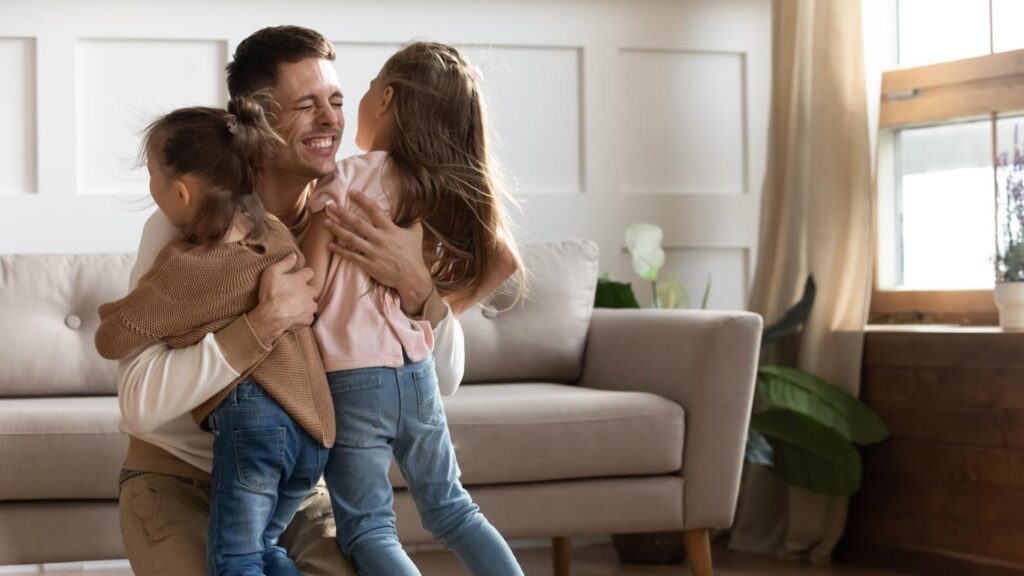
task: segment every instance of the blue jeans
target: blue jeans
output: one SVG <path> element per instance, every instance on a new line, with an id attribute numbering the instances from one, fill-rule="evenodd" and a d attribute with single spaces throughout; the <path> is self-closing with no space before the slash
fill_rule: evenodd
<path id="1" fill-rule="evenodd" d="M 325 475 L 332 502 L 339 544 L 344 554 L 352 560 L 361 576 L 403 576 L 420 574 L 400 545 L 396 532 L 392 488 L 387 475 L 391 461 L 395 457 L 419 511 L 423 525 L 447 548 L 455 552 L 473 575 L 523 575 L 522 571 L 505 541 L 481 513 L 459 481 L 460 474 L 439 395 L 432 356 L 420 362 L 408 363 L 400 368 L 371 368 L 332 372 L 327 374 L 335 408 L 338 435 L 329 457 Z"/>
<path id="2" fill-rule="evenodd" d="M 324 469 L 328 450 L 297 425 L 278 403 L 254 380 L 244 380 L 210 415 L 208 421 L 215 435 L 208 540 L 208 576 L 302 576 L 277 541 L 295 514 L 300 504 L 317 483 Z"/>

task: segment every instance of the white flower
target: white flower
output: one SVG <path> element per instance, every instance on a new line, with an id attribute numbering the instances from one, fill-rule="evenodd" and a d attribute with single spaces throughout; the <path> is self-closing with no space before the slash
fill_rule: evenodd
<path id="1" fill-rule="evenodd" d="M 661 246 L 663 232 L 659 226 L 648 223 L 634 223 L 626 227 L 625 234 L 626 245 L 632 256 L 634 269 L 641 278 L 648 281 L 656 281 L 660 267 L 664 264 L 665 254 Z"/>

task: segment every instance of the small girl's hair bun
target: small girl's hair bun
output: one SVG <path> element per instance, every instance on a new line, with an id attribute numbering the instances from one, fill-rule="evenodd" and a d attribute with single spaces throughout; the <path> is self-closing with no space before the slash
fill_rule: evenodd
<path id="1" fill-rule="evenodd" d="M 236 117 L 238 123 L 250 125 L 258 125 L 267 121 L 267 110 L 270 104 L 271 100 L 268 94 L 262 93 L 258 93 L 253 95 L 241 96 L 233 98 L 228 102 L 227 110 L 229 114 Z"/>

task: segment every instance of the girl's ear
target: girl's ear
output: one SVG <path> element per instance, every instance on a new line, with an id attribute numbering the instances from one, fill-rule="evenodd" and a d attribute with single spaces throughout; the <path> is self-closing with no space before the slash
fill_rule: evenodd
<path id="1" fill-rule="evenodd" d="M 174 185 L 175 194 L 182 206 L 189 206 L 194 198 L 194 194 L 185 181 L 181 179 L 174 180 Z"/>
<path id="2" fill-rule="evenodd" d="M 386 86 L 384 90 L 382 98 L 377 110 L 375 116 L 379 118 L 391 112 L 393 105 L 394 91 L 392 86 Z"/>

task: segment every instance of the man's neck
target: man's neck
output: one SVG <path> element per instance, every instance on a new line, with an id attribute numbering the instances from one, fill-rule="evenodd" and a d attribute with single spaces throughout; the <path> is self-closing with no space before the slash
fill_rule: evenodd
<path id="1" fill-rule="evenodd" d="M 307 178 L 296 174 L 272 170 L 266 170 L 262 176 L 256 191 L 267 212 L 278 218 L 281 222 L 290 227 L 299 222 L 305 209 L 308 193 L 312 190 L 313 182 Z"/>

